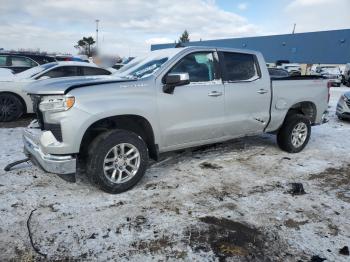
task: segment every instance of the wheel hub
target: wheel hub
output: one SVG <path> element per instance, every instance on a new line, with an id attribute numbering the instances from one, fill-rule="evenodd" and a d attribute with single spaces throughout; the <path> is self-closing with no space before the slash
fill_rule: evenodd
<path id="1" fill-rule="evenodd" d="M 306 140 L 308 133 L 308 129 L 306 124 L 302 122 L 296 125 L 292 131 L 292 135 L 291 137 L 293 146 L 297 148 L 303 145 Z"/>
<path id="2" fill-rule="evenodd" d="M 138 150 L 134 145 L 127 143 L 122 143 L 117 145 L 110 149 L 105 157 L 104 162 L 104 173 L 107 179 L 114 183 L 123 183 L 131 179 L 137 172 L 139 168 L 141 159 L 140 154 Z"/>

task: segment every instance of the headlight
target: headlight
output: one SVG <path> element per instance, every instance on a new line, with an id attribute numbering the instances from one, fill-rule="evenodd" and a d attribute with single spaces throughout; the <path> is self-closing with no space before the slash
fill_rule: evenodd
<path id="1" fill-rule="evenodd" d="M 65 111 L 69 109 L 73 106 L 75 102 L 75 98 L 72 96 L 66 97 L 68 96 L 43 96 L 39 105 L 39 108 L 41 112 L 49 111 L 57 112 L 61 111 Z"/>

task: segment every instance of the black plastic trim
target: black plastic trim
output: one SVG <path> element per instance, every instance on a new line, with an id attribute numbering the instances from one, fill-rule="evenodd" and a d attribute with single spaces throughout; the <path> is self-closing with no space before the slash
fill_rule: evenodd
<path id="1" fill-rule="evenodd" d="M 49 131 L 53 132 L 52 133 L 55 137 L 57 141 L 61 142 L 63 141 L 61 128 L 60 124 L 54 124 L 48 123 L 44 123 L 44 130 Z"/>
<path id="2" fill-rule="evenodd" d="M 324 77 L 320 76 L 304 75 L 300 76 L 291 76 L 280 78 L 275 78 L 271 77 L 271 80 L 276 81 L 293 80 L 306 80 L 321 79 L 325 79 Z"/>

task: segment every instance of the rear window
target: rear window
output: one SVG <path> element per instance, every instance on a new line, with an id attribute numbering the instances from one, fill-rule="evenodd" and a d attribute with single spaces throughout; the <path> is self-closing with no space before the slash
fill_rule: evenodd
<path id="1" fill-rule="evenodd" d="M 223 52 L 224 63 L 223 61 L 225 71 L 224 74 L 224 81 L 230 81 L 234 82 L 239 81 L 252 81 L 258 79 L 260 76 L 258 69 L 258 65 L 257 65 L 255 56 L 250 54 Z"/>
<path id="2" fill-rule="evenodd" d="M 82 68 L 83 70 L 83 75 L 87 76 L 100 75 L 109 75 L 112 73 L 106 70 L 101 68 L 88 67 L 84 67 Z"/>
<path id="3" fill-rule="evenodd" d="M 38 65 L 33 61 L 30 59 L 26 57 L 12 56 L 11 58 L 12 66 L 17 67 L 33 67 Z"/>
<path id="4" fill-rule="evenodd" d="M 6 66 L 6 64 L 7 56 L 0 56 L 0 66 Z"/>
<path id="5" fill-rule="evenodd" d="M 47 72 L 48 73 L 43 74 L 43 76 L 47 76 L 51 78 L 66 77 L 77 76 L 79 75 L 78 70 L 78 68 L 74 66 L 64 66 L 60 67 L 57 67 L 53 69 L 52 70 Z"/>

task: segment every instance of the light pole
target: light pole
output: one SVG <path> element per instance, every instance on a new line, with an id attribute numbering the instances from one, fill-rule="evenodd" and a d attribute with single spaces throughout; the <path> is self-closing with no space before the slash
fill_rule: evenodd
<path id="1" fill-rule="evenodd" d="M 96 50 L 98 53 L 98 27 L 100 20 L 98 19 L 95 20 L 96 24 Z"/>

